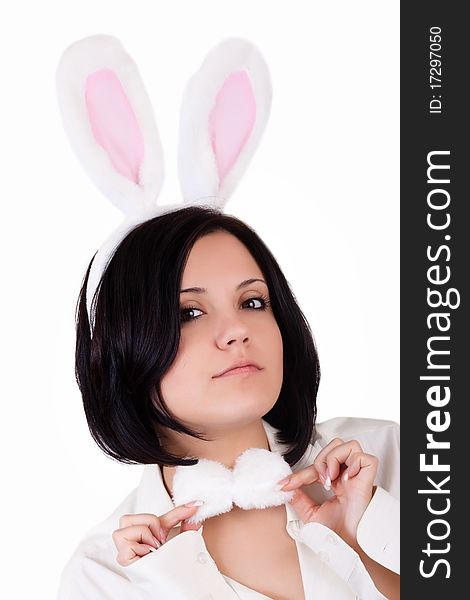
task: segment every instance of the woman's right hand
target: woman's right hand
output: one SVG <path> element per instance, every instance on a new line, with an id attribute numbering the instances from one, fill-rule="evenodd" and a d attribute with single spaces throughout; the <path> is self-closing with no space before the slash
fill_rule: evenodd
<path id="1" fill-rule="evenodd" d="M 182 504 L 159 517 L 150 513 L 125 514 L 119 519 L 119 528 L 113 532 L 112 537 L 118 551 L 116 559 L 121 566 L 127 566 L 161 546 L 166 540 L 169 532 L 178 522 L 182 521 L 179 533 L 189 530 L 197 530 L 201 527 L 202 522 L 191 524 L 185 521 L 197 511 L 198 506 L 189 507 Z"/>

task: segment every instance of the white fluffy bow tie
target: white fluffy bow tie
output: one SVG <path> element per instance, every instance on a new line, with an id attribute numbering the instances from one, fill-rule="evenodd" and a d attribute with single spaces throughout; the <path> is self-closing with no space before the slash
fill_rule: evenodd
<path id="1" fill-rule="evenodd" d="M 249 448 L 238 456 L 232 470 L 217 461 L 201 458 L 196 465 L 186 466 L 177 466 L 174 473 L 172 496 L 176 506 L 200 499 L 204 503 L 187 521 L 191 523 L 201 522 L 210 517 L 231 511 L 233 504 L 243 509 L 264 508 L 281 505 L 289 502 L 294 495 L 294 491 L 282 491 L 278 481 L 292 474 L 292 469 L 280 454 L 259 448 Z"/>

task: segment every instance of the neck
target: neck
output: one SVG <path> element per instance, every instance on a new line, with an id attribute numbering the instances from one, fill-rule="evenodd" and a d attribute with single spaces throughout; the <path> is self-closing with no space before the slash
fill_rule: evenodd
<path id="1" fill-rule="evenodd" d="M 176 434 L 172 439 L 171 451 L 175 453 L 218 461 L 228 468 L 233 468 L 236 458 L 248 448 L 259 448 L 271 450 L 267 436 L 261 418 L 247 424 L 222 430 L 212 431 L 207 431 L 207 435 L 211 440 L 205 441 L 177 432 L 170 432 Z M 163 479 L 168 493 L 172 495 L 172 485 L 175 467 L 162 466 Z"/>

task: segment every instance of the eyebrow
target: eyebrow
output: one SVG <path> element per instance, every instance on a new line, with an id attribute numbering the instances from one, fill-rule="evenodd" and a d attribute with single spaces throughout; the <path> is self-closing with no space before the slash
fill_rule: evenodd
<path id="1" fill-rule="evenodd" d="M 251 278 L 241 282 L 236 288 L 236 290 L 240 290 L 242 288 L 246 287 L 252 283 L 258 281 L 263 283 L 266 285 L 268 284 L 263 279 L 255 278 Z M 208 289 L 204 288 L 198 287 L 193 287 L 191 288 L 187 288 L 183 290 L 180 291 L 180 293 L 192 292 L 193 293 L 206 293 Z"/>

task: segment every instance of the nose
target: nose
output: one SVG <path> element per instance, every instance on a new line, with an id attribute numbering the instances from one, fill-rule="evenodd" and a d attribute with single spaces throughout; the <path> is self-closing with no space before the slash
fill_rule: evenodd
<path id="1" fill-rule="evenodd" d="M 220 348 L 224 350 L 227 346 L 247 343 L 249 339 L 247 324 L 242 321 L 242 320 L 238 319 L 232 321 L 225 327 L 218 337 L 217 343 Z"/>
<path id="2" fill-rule="evenodd" d="M 226 345 L 229 345 L 236 344 L 238 340 L 238 338 L 228 340 Z M 248 340 L 248 336 L 242 338 L 240 338 L 242 343 L 244 343 Z"/>

